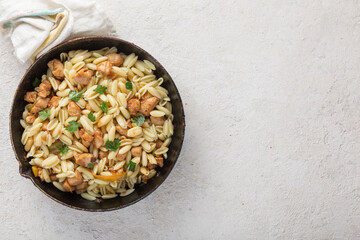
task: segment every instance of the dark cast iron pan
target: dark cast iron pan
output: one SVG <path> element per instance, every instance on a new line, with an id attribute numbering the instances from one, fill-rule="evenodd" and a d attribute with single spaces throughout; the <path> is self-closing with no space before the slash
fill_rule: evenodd
<path id="1" fill-rule="evenodd" d="M 22 176 L 30 179 L 39 190 L 52 199 L 64 205 L 75 209 L 89 211 L 107 211 L 119 209 L 133 204 L 147 196 L 162 184 L 171 171 L 175 164 L 180 153 L 184 137 L 185 127 L 185 117 L 182 102 L 176 86 L 169 74 L 159 62 L 143 49 L 129 42 L 117 38 L 109 37 L 83 37 L 67 41 L 55 47 L 35 61 L 26 72 L 19 84 L 14 97 L 10 115 L 10 133 L 12 146 L 19 164 L 19 171 Z M 139 59 L 152 61 L 156 67 L 155 76 L 164 78 L 163 86 L 169 91 L 169 95 L 173 107 L 174 121 L 174 132 L 173 139 L 169 147 L 168 156 L 163 168 L 159 168 L 158 174 L 153 178 L 149 180 L 147 184 L 141 184 L 136 186 L 133 193 L 125 197 L 118 197 L 113 199 L 103 200 L 100 203 L 83 199 L 80 195 L 62 192 L 56 188 L 50 183 L 42 182 L 38 177 L 34 177 L 29 162 L 25 157 L 24 147 L 21 142 L 21 138 L 23 129 L 19 122 L 22 118 L 22 114 L 27 103 L 24 100 L 25 92 L 33 90 L 32 82 L 36 77 L 40 78 L 47 70 L 47 63 L 54 58 L 59 58 L 61 53 L 80 49 L 93 50 L 116 46 L 119 51 L 127 54 L 134 53 L 139 56 Z"/>

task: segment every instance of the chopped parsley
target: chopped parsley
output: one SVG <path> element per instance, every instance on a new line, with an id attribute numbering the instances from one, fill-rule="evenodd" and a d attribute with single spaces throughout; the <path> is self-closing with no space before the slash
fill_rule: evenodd
<path id="1" fill-rule="evenodd" d="M 91 111 L 88 115 L 88 118 L 93 122 L 95 122 L 95 117 Z"/>
<path id="2" fill-rule="evenodd" d="M 88 168 L 93 168 L 95 164 L 96 163 L 88 163 L 87 169 Z"/>
<path id="3" fill-rule="evenodd" d="M 127 165 L 127 169 L 128 169 L 133 172 L 135 171 L 136 163 L 134 163 L 131 159 Z"/>
<path id="4" fill-rule="evenodd" d="M 96 92 L 102 94 L 104 94 L 107 88 L 107 87 L 100 85 L 99 85 L 93 90 Z"/>
<path id="5" fill-rule="evenodd" d="M 78 129 L 80 125 L 79 123 L 73 120 L 74 121 L 70 121 L 69 124 L 71 125 L 66 126 L 66 130 L 67 130 L 72 133 L 76 132 Z"/>
<path id="6" fill-rule="evenodd" d="M 119 138 L 117 138 L 113 141 L 106 141 L 105 145 L 106 147 L 106 149 L 110 150 L 115 152 L 120 146 L 121 143 L 120 142 Z"/>
<path id="7" fill-rule="evenodd" d="M 145 116 L 144 115 L 140 115 L 140 116 L 132 118 L 131 119 L 135 124 L 139 126 L 143 124 L 145 120 Z"/>
<path id="8" fill-rule="evenodd" d="M 72 90 L 71 90 L 69 94 L 69 100 L 71 100 L 77 102 L 81 97 L 83 93 L 82 91 L 78 91 L 80 92 Z"/>
<path id="9" fill-rule="evenodd" d="M 103 112 L 107 114 L 108 113 L 108 109 L 107 102 L 103 102 L 100 107 L 100 108 Z"/>
<path id="10" fill-rule="evenodd" d="M 34 80 L 32 85 L 34 86 L 32 87 L 36 87 L 40 85 L 41 81 L 41 79 L 40 79 L 36 77 L 35 76 L 35 80 Z"/>
<path id="11" fill-rule="evenodd" d="M 38 117 L 42 120 L 46 120 L 50 115 L 50 110 L 51 109 L 47 108 L 46 109 L 39 112 L 40 117 Z"/>
<path id="12" fill-rule="evenodd" d="M 130 90 L 131 92 L 133 88 L 132 82 L 128 81 L 126 81 L 126 89 Z"/>
<path id="13" fill-rule="evenodd" d="M 69 149 L 68 149 L 67 145 L 63 144 L 63 146 L 59 148 L 59 150 L 62 154 L 63 155 L 67 153 Z"/>

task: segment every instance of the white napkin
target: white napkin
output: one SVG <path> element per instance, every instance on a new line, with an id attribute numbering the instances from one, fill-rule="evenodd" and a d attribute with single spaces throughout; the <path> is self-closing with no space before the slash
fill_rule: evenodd
<path id="1" fill-rule="evenodd" d="M 2 12 L 0 19 L 3 34 L 7 35 L 13 46 L 16 57 L 24 63 L 28 60 L 32 61 L 53 47 L 66 40 L 74 37 L 94 35 L 114 35 L 115 33 L 112 23 L 108 19 L 99 7 L 95 0 L 18 0 L 14 1 L 4 0 L 0 0 L 0 8 Z"/>

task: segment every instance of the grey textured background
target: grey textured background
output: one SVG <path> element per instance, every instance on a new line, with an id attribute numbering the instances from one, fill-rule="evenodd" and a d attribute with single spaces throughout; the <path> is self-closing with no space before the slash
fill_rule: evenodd
<path id="1" fill-rule="evenodd" d="M 109 213 L 89 213 L 69 209 L 47 198 L 26 179 L 19 176 L 17 164 L 9 142 L 8 127 L 8 114 L 15 89 L 26 69 L 11 55 L 11 45 L 2 42 L 0 49 L 1 86 L 0 91 L 0 224 L 1 239 L 360 239 L 360 162 L 360 125 L 359 121 L 360 105 L 360 60 L 360 5 L 359 1 L 311 1 L 307 0 L 275 1 L 243 0 L 211 1 L 207 0 L 197 1 L 111 1 L 101 0 L 102 4 L 118 32 L 118 36 L 135 43 L 148 51 L 163 64 L 175 80 L 185 104 L 187 125 L 185 142 L 178 163 L 169 177 L 159 189 L 144 200 L 128 208 Z"/>

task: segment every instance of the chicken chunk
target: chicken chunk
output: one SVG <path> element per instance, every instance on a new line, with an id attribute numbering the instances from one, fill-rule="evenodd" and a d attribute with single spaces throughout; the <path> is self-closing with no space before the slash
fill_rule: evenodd
<path id="1" fill-rule="evenodd" d="M 163 165 L 163 157 L 155 157 L 155 159 L 157 163 L 157 165 L 160 165 L 158 166 L 163 167 L 164 163 Z"/>
<path id="2" fill-rule="evenodd" d="M 53 96 L 50 100 L 48 104 L 49 109 L 50 108 L 54 107 L 55 108 L 59 106 L 59 104 L 60 98 L 56 96 Z"/>
<path id="3" fill-rule="evenodd" d="M 77 185 L 76 185 L 75 189 L 76 187 L 76 190 L 82 190 L 87 188 L 88 184 L 87 182 L 83 182 L 81 183 Z"/>
<path id="4" fill-rule="evenodd" d="M 108 156 L 108 152 L 106 152 L 100 151 L 99 154 L 99 158 L 101 159 L 109 157 Z"/>
<path id="5" fill-rule="evenodd" d="M 112 64 L 109 60 L 107 61 L 102 62 L 98 64 L 97 65 L 97 71 L 99 71 L 103 76 L 107 77 L 111 77 L 112 69 Z"/>
<path id="6" fill-rule="evenodd" d="M 91 134 L 87 133 L 83 128 L 79 130 L 79 134 L 82 140 L 82 144 L 86 147 L 89 147 L 94 138 Z"/>
<path id="7" fill-rule="evenodd" d="M 43 123 L 42 127 L 42 131 L 47 131 L 47 126 L 49 122 L 49 120 L 45 120 Z"/>
<path id="8" fill-rule="evenodd" d="M 68 182 L 71 186 L 75 186 L 81 184 L 83 182 L 83 178 L 81 174 L 77 169 L 75 172 L 75 176 L 70 178 L 68 176 L 67 180 Z"/>
<path id="9" fill-rule="evenodd" d="M 24 97 L 24 100 L 28 102 L 33 102 L 31 103 L 35 102 L 35 101 L 37 97 L 37 92 L 35 91 L 31 91 L 33 92 L 27 92 Z"/>
<path id="10" fill-rule="evenodd" d="M 138 146 L 136 147 L 132 147 L 131 150 L 131 155 L 134 157 L 141 157 L 142 151 L 142 146 Z"/>
<path id="11" fill-rule="evenodd" d="M 28 113 L 25 119 L 25 120 L 28 124 L 32 124 L 35 120 L 36 118 L 35 114 L 29 113 Z"/>
<path id="12" fill-rule="evenodd" d="M 39 98 L 31 109 L 30 112 L 35 114 L 36 113 L 37 113 L 42 110 L 46 108 L 50 99 L 48 98 Z"/>
<path id="13" fill-rule="evenodd" d="M 132 128 L 133 126 L 133 124 L 131 120 L 129 118 L 126 122 L 128 128 Z"/>
<path id="14" fill-rule="evenodd" d="M 78 83 L 84 85 L 88 85 L 92 77 L 94 72 L 86 67 L 82 67 L 73 77 L 73 80 Z"/>
<path id="15" fill-rule="evenodd" d="M 90 105 L 91 104 L 87 103 L 86 102 L 85 109 L 91 111 L 92 110 Z"/>
<path id="16" fill-rule="evenodd" d="M 147 91 L 141 98 L 141 101 L 148 99 L 152 97 L 155 97 Z"/>
<path id="17" fill-rule="evenodd" d="M 57 181 L 58 179 L 55 174 L 51 174 L 53 175 L 50 175 L 50 180 L 53 181 Z"/>
<path id="18" fill-rule="evenodd" d="M 77 104 L 75 103 L 76 102 L 70 101 L 67 107 L 68 112 L 69 116 L 75 116 L 77 117 L 81 115 L 81 110 Z"/>
<path id="19" fill-rule="evenodd" d="M 150 179 L 145 175 L 143 175 L 142 178 L 142 182 L 146 184 L 148 183 L 146 182 Z"/>
<path id="20" fill-rule="evenodd" d="M 125 160 L 125 159 L 127 155 L 127 151 L 126 153 L 120 154 L 118 153 L 116 156 L 117 160 L 121 161 Z"/>
<path id="21" fill-rule="evenodd" d="M 109 57 L 108 58 L 108 59 L 113 66 L 118 66 L 118 67 L 123 63 L 123 59 L 120 54 L 112 53 L 105 56 Z"/>
<path id="22" fill-rule="evenodd" d="M 158 149 L 162 146 L 163 142 L 159 139 L 157 140 L 156 140 L 155 144 L 156 142 L 156 149 Z"/>
<path id="23" fill-rule="evenodd" d="M 156 97 L 152 97 L 147 99 L 146 99 L 142 101 L 141 102 L 141 114 L 142 112 L 145 116 L 149 116 L 151 111 L 152 111 L 158 102 L 160 100 Z"/>
<path id="24" fill-rule="evenodd" d="M 85 167 L 89 167 L 88 166 L 89 163 L 93 163 L 95 162 L 95 158 L 93 154 L 87 153 L 82 153 L 84 154 L 80 154 L 76 159 L 76 163 L 81 166 Z"/>
<path id="25" fill-rule="evenodd" d="M 127 128 L 125 129 L 118 125 L 116 127 L 116 131 L 122 136 L 128 137 L 127 133 L 128 129 Z"/>
<path id="26" fill-rule="evenodd" d="M 129 111 L 131 116 L 136 116 L 138 111 L 140 111 L 141 107 L 140 104 L 140 100 L 136 98 L 133 98 L 129 100 L 127 104 L 127 107 Z"/>
<path id="27" fill-rule="evenodd" d="M 60 60 L 56 59 L 54 59 L 47 64 L 55 78 L 59 79 L 63 79 L 64 77 L 64 66 Z"/>
<path id="28" fill-rule="evenodd" d="M 42 181 L 46 180 L 44 179 L 43 170 L 42 168 L 38 168 L 38 176 L 40 177 L 41 181 Z"/>
<path id="29" fill-rule="evenodd" d="M 98 129 L 94 131 L 94 137 L 93 144 L 94 148 L 99 148 L 104 144 L 103 135 L 102 131 L 99 129 Z"/>
<path id="30" fill-rule="evenodd" d="M 147 166 L 149 170 L 155 169 L 157 166 L 156 164 L 148 164 L 148 166 Z"/>
<path id="31" fill-rule="evenodd" d="M 38 95 L 43 98 L 45 98 L 51 94 L 52 86 L 50 82 L 51 81 L 45 80 L 43 80 L 41 84 L 39 86 L 38 91 Z"/>
<path id="32" fill-rule="evenodd" d="M 75 190 L 75 188 L 69 184 L 69 182 L 67 178 L 63 183 L 63 187 L 66 191 L 71 192 Z"/>
<path id="33" fill-rule="evenodd" d="M 165 118 L 163 117 L 158 117 L 150 116 L 150 119 L 153 124 L 157 126 L 163 126 L 164 122 L 165 122 Z"/>

